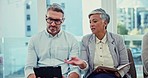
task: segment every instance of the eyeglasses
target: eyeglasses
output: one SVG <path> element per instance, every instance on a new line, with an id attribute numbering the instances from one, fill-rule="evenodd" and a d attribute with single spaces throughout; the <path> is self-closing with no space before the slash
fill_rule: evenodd
<path id="1" fill-rule="evenodd" d="M 52 24 L 53 22 L 57 25 L 60 25 L 62 23 L 62 19 L 54 19 L 50 17 L 48 18 L 46 18 L 46 22 L 49 24 Z"/>

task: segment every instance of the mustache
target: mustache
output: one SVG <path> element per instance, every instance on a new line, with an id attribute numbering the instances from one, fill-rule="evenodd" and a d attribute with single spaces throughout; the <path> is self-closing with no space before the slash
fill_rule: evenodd
<path id="1" fill-rule="evenodd" d="M 46 28 L 58 28 L 55 26 L 49 26 Z"/>

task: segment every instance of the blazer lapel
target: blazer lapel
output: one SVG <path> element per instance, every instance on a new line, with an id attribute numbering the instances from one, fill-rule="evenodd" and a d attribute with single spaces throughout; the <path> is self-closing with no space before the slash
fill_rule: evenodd
<path id="1" fill-rule="evenodd" d="M 89 46 L 90 58 L 89 56 L 90 60 L 90 65 L 92 70 L 94 67 L 94 63 L 93 65 L 94 60 L 95 48 L 95 41 L 96 43 L 95 39 L 95 35 L 92 35 L 89 41 Z"/>
<path id="2" fill-rule="evenodd" d="M 111 33 L 108 32 L 107 34 L 108 44 L 109 49 L 113 59 L 114 60 L 116 60 L 116 54 L 115 56 L 116 52 L 115 54 L 116 50 L 116 45 Z M 114 66 L 116 64 L 115 61 L 114 62 Z"/>

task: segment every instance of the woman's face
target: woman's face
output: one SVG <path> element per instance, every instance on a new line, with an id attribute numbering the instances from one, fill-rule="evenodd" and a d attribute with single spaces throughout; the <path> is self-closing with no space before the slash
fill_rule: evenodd
<path id="1" fill-rule="evenodd" d="M 103 33 L 105 33 L 103 32 L 107 30 L 105 29 L 107 25 L 107 22 L 106 21 L 101 19 L 100 16 L 100 14 L 94 14 L 92 15 L 91 15 L 89 19 L 90 19 L 90 28 L 93 34 Z"/>

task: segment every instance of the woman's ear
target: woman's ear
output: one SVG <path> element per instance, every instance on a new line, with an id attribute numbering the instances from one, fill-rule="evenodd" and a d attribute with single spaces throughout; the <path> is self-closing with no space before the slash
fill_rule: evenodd
<path id="1" fill-rule="evenodd" d="M 104 28 L 107 29 L 108 22 L 106 21 L 104 21 L 104 25 L 105 23 Z"/>

